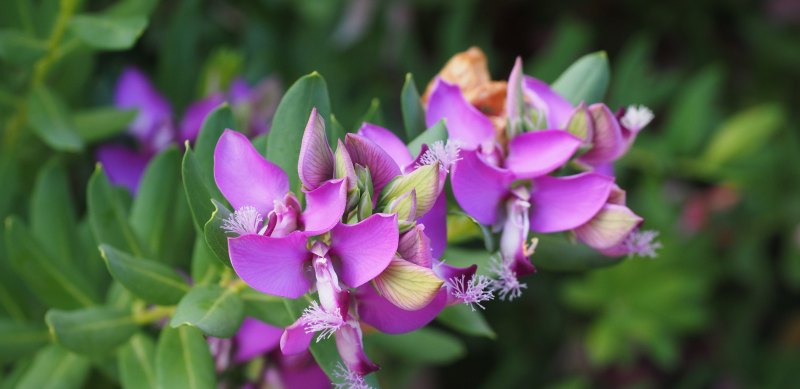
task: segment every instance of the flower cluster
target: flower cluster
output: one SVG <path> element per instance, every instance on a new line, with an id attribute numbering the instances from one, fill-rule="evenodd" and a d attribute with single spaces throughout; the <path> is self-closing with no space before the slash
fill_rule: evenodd
<path id="1" fill-rule="evenodd" d="M 322 116 L 312 110 L 303 134 L 297 171 L 302 187 L 298 192 L 291 191 L 289 178 L 282 169 L 262 156 L 244 135 L 227 129 L 218 140 L 214 155 L 214 180 L 234 211 L 221 227 L 229 234 L 228 246 L 231 263 L 238 276 L 252 288 L 267 294 L 294 299 L 315 291 L 317 296 L 280 338 L 280 349 L 284 355 L 304 354 L 312 342 L 333 337 L 343 363 L 339 374 L 354 385 L 365 385 L 363 377 L 379 368 L 363 352 L 362 323 L 389 334 L 413 331 L 432 321 L 446 305 L 463 303 L 482 310 L 486 301 L 518 298 L 527 286 L 518 279 L 536 270 L 530 260 L 538 241 L 529 234 L 568 232 L 585 244 L 606 255 L 655 255 L 654 232 L 639 232 L 642 219 L 625 206 L 625 192 L 615 184 L 611 165 L 629 149 L 636 135 L 653 117 L 645 107 L 631 107 L 615 114 L 603 104 L 573 106 L 543 82 L 523 75 L 519 59 L 506 82 L 490 81 L 483 53 L 473 48 L 451 60 L 425 93 L 426 122 L 430 127 L 444 119 L 449 139 L 424 145 L 416 157 L 390 130 L 365 122 L 359 130 L 331 143 Z M 446 244 L 447 197 L 445 189 L 448 179 L 457 204 L 469 215 L 499 234 L 499 249 L 489 269 L 495 277 L 476 275 L 477 265 L 459 269 L 441 260 Z"/>

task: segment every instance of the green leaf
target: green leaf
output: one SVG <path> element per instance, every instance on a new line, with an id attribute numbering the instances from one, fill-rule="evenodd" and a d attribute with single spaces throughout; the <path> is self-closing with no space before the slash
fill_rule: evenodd
<path id="1" fill-rule="evenodd" d="M 114 50 L 123 50 L 131 48 L 144 30 L 148 23 L 147 18 L 140 15 L 129 16 L 113 15 L 90 15 L 86 14 L 73 16 L 70 20 L 69 26 L 76 35 L 80 39 L 89 46 L 97 49 Z"/>
<path id="2" fill-rule="evenodd" d="M 88 359 L 69 352 L 56 345 L 51 345 L 38 352 L 34 359 L 32 364 L 27 370 L 21 378 L 15 389 L 69 388 L 81 388 L 88 375 L 91 367 Z"/>
<path id="3" fill-rule="evenodd" d="M 12 362 L 33 353 L 50 342 L 50 335 L 45 327 L 40 324 L 15 322 L 8 319 L 0 318 L 0 361 L 5 362 Z"/>
<path id="4" fill-rule="evenodd" d="M 466 352 L 466 348 L 459 339 L 442 331 L 429 328 L 423 328 L 413 332 L 397 335 L 391 335 L 377 332 L 365 337 L 365 342 L 379 349 L 383 352 L 413 363 L 436 364 L 443 364 L 450 363 L 463 357 Z"/>
<path id="5" fill-rule="evenodd" d="M 448 139 L 447 130 L 443 119 L 439 121 L 438 123 L 427 129 L 418 136 L 408 143 L 408 148 L 412 156 L 416 156 L 420 153 L 423 144 L 429 145 L 437 141 L 445 141 Z"/>
<path id="6" fill-rule="evenodd" d="M 89 221 L 97 242 L 117 247 L 138 256 L 148 256 L 144 248 L 128 221 L 128 211 L 124 201 L 103 172 L 102 166 L 98 165 L 88 182 L 87 193 L 87 202 Z"/>
<path id="7" fill-rule="evenodd" d="M 137 110 L 121 110 L 115 107 L 100 107 L 74 113 L 72 118 L 77 134 L 86 142 L 93 142 L 105 139 L 121 133 L 127 128 L 137 115 Z"/>
<path id="8" fill-rule="evenodd" d="M 379 125 L 383 125 L 384 121 L 383 116 L 381 112 L 380 105 L 380 100 L 377 98 L 373 98 L 367 111 L 362 117 L 360 121 L 356 124 L 360 127 L 364 123 L 369 123 Z"/>
<path id="9" fill-rule="evenodd" d="M 218 282 L 224 269 L 224 265 L 218 260 L 207 244 L 204 237 L 198 236 L 195 241 L 192 257 L 191 270 L 191 276 L 195 285 L 200 285 L 214 283 Z"/>
<path id="10" fill-rule="evenodd" d="M 421 102 L 421 98 L 415 84 L 413 77 L 411 73 L 407 73 L 401 93 L 401 107 L 404 126 L 406 134 L 406 139 L 415 139 L 426 129 L 425 120 L 425 112 Z"/>
<path id="11" fill-rule="evenodd" d="M 75 227 L 78 223 L 70 193 L 70 189 L 66 170 L 62 159 L 54 157 L 39 171 L 31 197 L 30 220 L 32 233 L 51 257 L 68 265 L 78 265 L 80 252 L 78 232 Z"/>
<path id="12" fill-rule="evenodd" d="M 155 361 L 156 357 L 155 342 L 148 336 L 142 333 L 137 333 L 131 337 L 129 341 L 118 350 L 117 355 L 117 359 L 120 376 L 120 382 L 123 388 L 128 389 L 148 389 L 157 387 Z"/>
<path id="13" fill-rule="evenodd" d="M 708 146 L 704 155 L 704 159 L 708 164 L 718 165 L 737 160 L 741 161 L 750 156 L 764 146 L 771 136 L 784 125 L 785 115 L 779 104 L 770 103 L 754 107 L 741 112 L 728 119 L 715 133 Z"/>
<path id="14" fill-rule="evenodd" d="M 232 337 L 238 329 L 244 317 L 244 304 L 242 300 L 234 289 L 228 289 L 215 285 L 202 285 L 193 288 L 183 297 L 178 305 L 170 324 L 173 327 L 188 325 L 194 326 L 202 330 L 205 334 L 216 337 L 225 338 Z"/>
<path id="15" fill-rule="evenodd" d="M 200 330 L 190 326 L 182 326 L 177 328 L 166 327 L 162 330 L 156 350 L 156 387 L 161 388 L 216 389 L 214 362 L 207 343 Z"/>
<path id="16" fill-rule="evenodd" d="M 235 129 L 235 119 L 232 111 L 227 103 L 222 103 L 208 114 L 204 120 L 194 146 L 194 153 L 204 177 L 206 177 L 210 186 L 216 188 L 213 178 L 214 151 L 217 143 L 221 135 L 225 129 Z"/>
<path id="17" fill-rule="evenodd" d="M 44 251 L 40 243 L 35 240 L 23 223 L 14 217 L 6 218 L 5 230 L 6 246 L 10 263 L 16 272 L 26 283 L 39 299 L 52 307 L 69 309 L 94 305 L 99 300 L 92 289 L 91 284 L 76 267 L 65 265 L 64 262 L 55 260 Z"/>
<path id="18" fill-rule="evenodd" d="M 552 85 L 553 89 L 568 100 L 574 105 L 584 102 L 590 104 L 601 101 L 607 89 L 610 78 L 610 72 L 607 55 L 606 53 L 601 51 L 585 55 L 579 59 L 566 69 Z"/>
<path id="19" fill-rule="evenodd" d="M 35 134 L 47 145 L 57 150 L 72 152 L 82 151 L 83 147 L 83 142 L 76 132 L 70 116 L 64 103 L 53 93 L 42 85 L 33 90 L 28 100 L 28 116 L 31 127 Z"/>
<path id="20" fill-rule="evenodd" d="M 268 137 L 267 152 L 267 158 L 282 168 L 289 178 L 292 191 L 298 191 L 300 187 L 297 167 L 302 136 L 312 108 L 316 107 L 318 112 L 322 117 L 327 119 L 330 113 L 330 102 L 326 82 L 320 74 L 315 72 L 302 77 L 293 84 L 283 97 L 277 108 Z M 329 128 L 328 130 L 329 140 L 332 139 Z"/>
<path id="21" fill-rule="evenodd" d="M 158 262 L 141 258 L 137 258 L 116 249 L 108 245 L 101 245 L 100 250 L 110 272 L 115 279 L 133 294 L 149 303 L 164 305 L 172 305 L 177 304 L 190 288 L 179 274 L 168 266 Z"/>
<path id="22" fill-rule="evenodd" d="M 285 298 L 265 294 L 248 287 L 243 290 L 240 295 L 245 304 L 245 312 L 246 316 L 253 317 L 266 323 L 279 327 L 287 327 L 293 323 L 295 319 L 287 310 L 284 302 Z"/>
<path id="23" fill-rule="evenodd" d="M 217 201 L 212 199 L 215 209 L 211 217 L 204 227 L 204 237 L 207 244 L 211 251 L 218 260 L 224 264 L 230 266 L 230 260 L 228 250 L 228 237 L 222 226 L 226 219 L 232 214 L 225 206 Z"/>
<path id="24" fill-rule="evenodd" d="M 723 74 L 721 68 L 712 65 L 680 84 L 681 88 L 674 99 L 665 118 L 663 139 L 671 152 L 692 155 L 696 155 L 714 128 L 719 119 L 717 101 L 722 90 Z M 636 85 L 637 89 L 641 85 Z"/>
<path id="25" fill-rule="evenodd" d="M 441 323 L 455 330 L 465 334 L 477 336 L 482 336 L 493 339 L 497 336 L 480 311 L 472 309 L 463 303 L 445 308 L 437 317 L 436 320 Z"/>
<path id="26" fill-rule="evenodd" d="M 195 225 L 198 231 L 204 231 L 204 223 L 206 223 L 214 212 L 214 206 L 210 199 L 222 200 L 217 198 L 208 181 L 208 177 L 204 176 L 201 168 L 193 151 L 187 146 L 182 162 L 182 179 L 185 192 Z"/>
<path id="27" fill-rule="evenodd" d="M 177 148 L 171 147 L 155 157 L 149 164 L 140 183 L 138 192 L 132 206 L 130 216 L 130 225 L 138 237 L 152 254 L 152 258 L 176 265 L 188 258 L 193 236 L 188 208 L 184 193 L 176 183 L 180 181 L 181 167 L 181 156 Z"/>
<path id="28" fill-rule="evenodd" d="M 138 326 L 134 319 L 129 312 L 108 307 L 93 307 L 80 310 L 66 311 L 50 309 L 47 313 L 45 319 L 57 342 L 70 351 L 89 356 L 103 355 L 113 351 L 116 347 L 126 342 L 137 330 Z"/>
<path id="29" fill-rule="evenodd" d="M 625 258 L 617 257 L 610 257 L 604 256 L 584 245 L 572 243 L 562 237 L 556 236 L 539 236 L 539 243 L 537 247 L 536 252 L 530 259 L 536 267 L 543 270 L 558 271 L 584 271 L 614 265 L 620 263 Z"/>
<path id="30" fill-rule="evenodd" d="M 34 62 L 41 57 L 47 52 L 47 42 L 36 38 L 33 36 L 20 31 L 12 30 L 2 30 L 0 33 L 0 58 L 10 62 L 21 64 L 29 64 Z"/>

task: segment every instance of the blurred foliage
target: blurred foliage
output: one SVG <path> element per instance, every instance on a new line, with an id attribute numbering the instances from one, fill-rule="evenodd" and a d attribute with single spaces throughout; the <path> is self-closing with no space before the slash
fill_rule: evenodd
<path id="1" fill-rule="evenodd" d="M 627 259 L 613 266 L 591 271 L 559 269 L 545 264 L 591 254 L 569 244 L 556 250 L 541 250 L 533 262 L 542 264 L 539 273 L 527 279 L 528 288 L 520 301 L 488 303 L 487 322 L 459 329 L 441 318 L 432 328 L 408 336 L 426 349 L 410 349 L 402 337 L 366 336 L 368 351 L 393 367 L 380 374 L 384 387 L 794 387 L 800 384 L 800 140 L 797 127 L 800 79 L 800 12 L 792 0 L 765 1 L 681 0 L 672 2 L 637 2 L 632 0 L 548 2 L 293 0 L 202 1 L 9 0 L 0 4 L 0 121 L 3 141 L 0 155 L 0 388 L 70 386 L 111 387 L 136 375 L 130 348 L 139 343 L 157 360 L 170 360 L 170 343 L 200 350 L 199 333 L 183 327 L 165 332 L 161 340 L 137 329 L 130 321 L 150 320 L 120 279 L 113 281 L 98 250 L 98 241 L 116 244 L 103 253 L 106 263 L 115 263 L 107 254 L 121 248 L 140 257 L 188 265 L 198 283 L 216 283 L 221 267 L 199 239 L 172 237 L 181 244 L 165 248 L 148 233 L 190 225 L 192 217 L 182 194 L 173 194 L 169 213 L 139 205 L 158 195 L 132 198 L 93 174 L 93 149 L 101 141 L 118 135 L 132 118 L 131 113 L 109 109 L 114 83 L 124 66 L 135 64 L 153 77 L 180 114 L 192 101 L 241 74 L 250 81 L 276 75 L 287 85 L 316 69 L 326 78 L 331 113 L 345 130 L 354 130 L 365 115 L 402 134 L 401 93 L 408 71 L 421 92 L 448 57 L 474 44 L 486 50 L 494 78 L 504 79 L 517 55 L 525 58 L 526 72 L 550 82 L 584 53 L 606 50 L 612 73 L 606 101 L 613 107 L 644 103 L 656 113 L 656 120 L 639 137 L 635 149 L 617 166 L 618 179 L 627 188 L 630 205 L 646 218 L 646 229 L 657 229 L 664 247 L 656 260 Z M 95 357 L 93 360 L 65 350 L 98 346 L 81 342 L 81 316 L 114 319 L 132 336 L 115 361 Z M 175 148 L 153 161 L 164 166 L 145 177 L 154 187 L 181 174 Z M 117 309 L 82 308 L 76 315 L 53 309 L 46 317 L 67 324 L 67 331 L 47 334 L 45 314 L 48 308 L 73 309 L 104 302 Z M 478 236 L 447 255 L 469 255 L 471 247 L 482 247 Z M 259 312 L 259 305 L 243 296 L 245 312 Z M 139 309 L 139 318 L 127 318 L 119 313 Z M 207 354 L 191 355 L 208 365 Z"/>

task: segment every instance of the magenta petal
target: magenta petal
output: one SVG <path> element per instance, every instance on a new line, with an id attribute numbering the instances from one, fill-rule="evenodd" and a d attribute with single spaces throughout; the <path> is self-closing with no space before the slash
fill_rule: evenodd
<path id="1" fill-rule="evenodd" d="M 234 363 L 242 363 L 269 352 L 276 348 L 279 344 L 283 332 L 282 328 L 275 327 L 252 318 L 246 317 L 235 336 L 235 347 Z"/>
<path id="2" fill-rule="evenodd" d="M 594 173 L 584 173 L 567 177 L 557 177 L 543 176 L 534 180 L 531 196 L 530 229 L 535 232 L 544 233 L 563 231 L 575 228 L 585 223 L 598 213 L 606 202 L 614 182 L 614 178 Z"/>
<path id="3" fill-rule="evenodd" d="M 491 120 L 468 102 L 463 96 L 458 86 L 437 78 L 429 100 L 426 116 L 426 123 L 429 128 L 443 118 L 448 131 L 449 139 L 456 141 L 462 148 L 474 150 L 487 141 L 495 138 L 495 130 Z"/>
<path id="4" fill-rule="evenodd" d="M 335 334 L 335 339 L 338 352 L 348 370 L 358 375 L 363 376 L 379 369 L 379 366 L 372 362 L 367 356 L 364 350 L 363 345 L 362 333 L 358 321 L 348 321 L 346 325 L 342 326 Z"/>
<path id="5" fill-rule="evenodd" d="M 382 332 L 390 334 L 397 334 L 409 332 L 425 326 L 433 320 L 445 306 L 447 301 L 447 289 L 441 289 L 430 303 L 422 309 L 414 311 L 409 311 L 399 308 L 377 293 L 371 285 L 363 285 L 356 292 L 359 303 L 358 308 L 359 317 L 366 323 L 373 326 Z"/>
<path id="6" fill-rule="evenodd" d="M 505 162 L 505 167 L 512 171 L 517 179 L 524 178 L 532 178 L 547 174 L 557 169 L 567 162 L 580 146 L 582 140 L 562 130 L 542 130 L 544 131 L 529 132 L 514 137 L 509 143 L 509 149 L 508 156 Z"/>
<path id="7" fill-rule="evenodd" d="M 449 283 L 453 279 L 458 279 L 462 277 L 466 280 L 471 280 L 477 270 L 477 265 L 474 264 L 464 268 L 452 266 L 443 261 L 435 261 L 433 268 L 434 272 L 442 279 Z"/>
<path id="8" fill-rule="evenodd" d="M 134 68 L 128 68 L 123 71 L 117 83 L 115 89 L 114 102 L 117 107 L 128 109 L 137 109 L 138 113 L 129 130 L 139 141 L 149 146 L 153 152 L 160 147 L 154 146 L 165 146 L 156 141 L 166 136 L 171 137 L 171 121 L 172 117 L 171 108 L 167 101 L 155 88 L 143 73 Z"/>
<path id="9" fill-rule="evenodd" d="M 593 122 L 593 131 L 591 140 L 591 149 L 581 156 L 579 160 L 584 163 L 595 166 L 608 163 L 618 158 L 625 150 L 626 146 L 620 125 L 615 116 L 605 104 L 594 104 L 588 107 L 590 117 Z"/>
<path id="10" fill-rule="evenodd" d="M 350 287 L 358 287 L 379 275 L 390 263 L 398 247 L 398 234 L 397 215 L 375 214 L 356 224 L 338 224 L 331 232 L 331 254 L 338 258 L 341 271 L 336 270 L 343 282 Z"/>
<path id="11" fill-rule="evenodd" d="M 217 93 L 212 95 L 191 104 L 186 110 L 180 124 L 180 131 L 179 142 L 182 143 L 186 140 L 193 142 L 198 135 L 206 116 L 224 101 L 221 94 Z"/>
<path id="12" fill-rule="evenodd" d="M 399 167 L 403 167 L 411 163 L 412 157 L 408 149 L 401 139 L 389 130 L 385 128 L 369 123 L 363 123 L 362 127 L 359 129 L 358 134 L 361 135 L 377 144 L 392 157 Z"/>
<path id="13" fill-rule="evenodd" d="M 532 107 L 545 113 L 547 120 L 548 128 L 564 128 L 568 122 L 573 111 L 573 106 L 569 101 L 550 88 L 548 84 L 532 77 L 525 76 L 523 86 L 526 96 Z"/>
<path id="14" fill-rule="evenodd" d="M 101 163 L 109 179 L 113 184 L 122 186 L 128 189 L 134 194 L 137 192 L 139 183 L 150 159 L 150 155 L 146 154 L 138 153 L 124 147 L 116 145 L 103 145 L 98 148 L 96 156 L 97 160 Z"/>
<path id="15" fill-rule="evenodd" d="M 252 145 L 244 135 L 226 128 L 216 146 L 214 156 L 214 177 L 217 185 L 222 193 L 235 209 L 245 206 L 254 206 L 262 215 L 266 215 L 273 209 L 275 200 L 281 200 L 289 190 L 289 183 L 288 178 L 281 168 L 265 159 Z"/>
<path id="16" fill-rule="evenodd" d="M 286 355 L 298 354 L 307 350 L 313 338 L 314 333 L 306 333 L 305 326 L 306 325 L 305 321 L 301 318 L 283 331 L 280 340 L 280 348 L 282 353 Z"/>
<path id="17" fill-rule="evenodd" d="M 377 144 L 363 136 L 351 133 L 346 135 L 345 140 L 346 148 L 354 164 L 359 164 L 369 169 L 373 183 L 375 195 L 379 194 L 381 189 L 391 180 L 397 176 L 401 175 L 400 167 L 395 162 L 393 158 Z"/>
<path id="18" fill-rule="evenodd" d="M 306 273 L 307 262 L 311 259 L 306 246 L 307 238 L 304 233 L 297 231 L 284 237 L 276 238 L 254 234 L 228 239 L 228 244 L 231 263 L 238 276 L 253 288 L 267 294 L 291 298 L 296 298 L 307 292 L 312 285 Z"/>
<path id="19" fill-rule="evenodd" d="M 315 361 L 310 353 L 305 353 L 288 356 L 285 356 L 278 361 L 280 365 L 279 379 L 275 382 L 266 377 L 265 382 L 267 388 L 302 389 L 331 389 L 331 381 L 325 373 Z M 269 377 L 269 368 L 266 376 Z"/>
<path id="20" fill-rule="evenodd" d="M 334 227 L 341 219 L 345 210 L 347 199 L 347 186 L 346 179 L 342 178 L 337 180 L 331 180 L 324 183 L 314 190 L 306 192 L 306 208 L 302 215 L 303 229 L 308 236 L 318 235 L 328 231 Z"/>
<path id="21" fill-rule="evenodd" d="M 424 232 L 430 240 L 431 254 L 433 258 L 439 258 L 444 251 L 447 243 L 447 202 L 446 195 L 443 190 L 438 197 L 431 210 L 417 220 L 417 223 L 425 226 Z"/>
<path id="22" fill-rule="evenodd" d="M 304 187 L 310 190 L 315 189 L 324 182 L 334 177 L 334 158 L 333 153 L 329 145 L 325 131 L 325 124 L 322 116 L 318 114 L 316 108 L 313 108 L 306 126 L 302 140 L 298 164 L 298 169 L 299 177 Z"/>
<path id="23" fill-rule="evenodd" d="M 462 159 L 455 164 L 451 176 L 451 181 L 455 198 L 464 211 L 482 224 L 491 225 L 496 222 L 500 203 L 508 193 L 510 184 L 513 178 L 511 172 L 491 165 L 484 160 L 476 151 L 462 149 L 460 155 Z"/>
<path id="24" fill-rule="evenodd" d="M 412 229 L 401 235 L 398 244 L 397 251 L 401 258 L 420 266 L 430 268 L 432 264 L 432 256 L 430 244 L 430 240 L 425 232 L 426 226 L 417 223 Z"/>

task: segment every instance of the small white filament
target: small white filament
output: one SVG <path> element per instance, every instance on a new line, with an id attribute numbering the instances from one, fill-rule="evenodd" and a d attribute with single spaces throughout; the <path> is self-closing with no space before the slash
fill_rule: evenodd
<path id="1" fill-rule="evenodd" d="M 463 301 L 463 303 L 469 306 L 474 312 L 476 306 L 482 309 L 486 308 L 480 303 L 494 299 L 493 291 L 491 290 L 492 280 L 487 277 L 482 275 L 478 276 L 474 276 L 467 282 L 465 274 L 458 277 L 449 278 L 448 284 L 452 290 L 451 292 L 452 296 Z"/>
<path id="2" fill-rule="evenodd" d="M 431 144 L 428 149 L 420 158 L 418 166 L 432 165 L 438 162 L 443 170 L 450 172 L 449 171 L 453 164 L 459 160 L 459 153 L 460 149 L 456 142 L 448 141 L 446 143 L 442 141 L 436 141 Z"/>
<path id="3" fill-rule="evenodd" d="M 624 115 L 621 120 L 621 122 L 624 126 L 632 131 L 637 132 L 649 124 L 653 120 L 654 116 L 653 112 L 647 107 L 643 105 L 636 106 L 631 104 L 626 110 Z"/>
<path id="4" fill-rule="evenodd" d="M 261 215 L 254 206 L 243 206 L 238 209 L 225 220 L 222 225 L 221 228 L 227 232 L 240 235 L 257 234 L 263 219 Z"/>
<path id="5" fill-rule="evenodd" d="M 305 324 L 305 332 L 308 334 L 319 332 L 316 342 L 329 338 L 345 324 L 339 308 L 331 312 L 324 310 L 316 301 L 312 301 L 311 306 L 305 308 L 301 317 Z"/>

